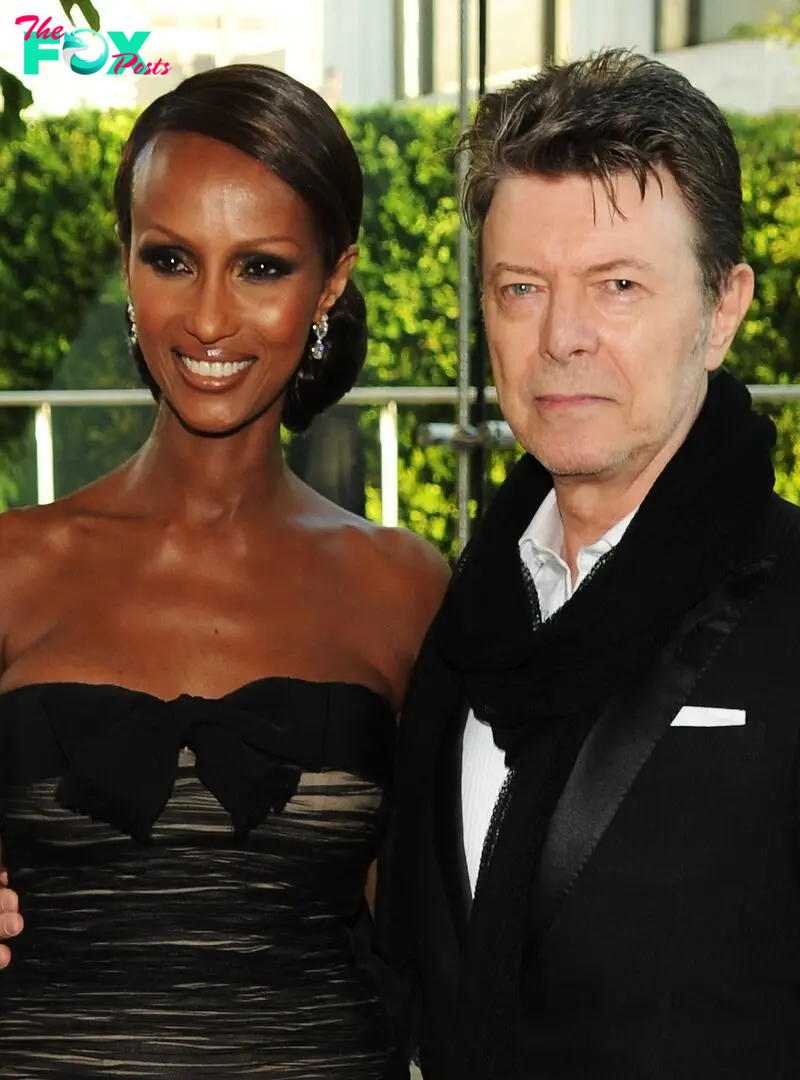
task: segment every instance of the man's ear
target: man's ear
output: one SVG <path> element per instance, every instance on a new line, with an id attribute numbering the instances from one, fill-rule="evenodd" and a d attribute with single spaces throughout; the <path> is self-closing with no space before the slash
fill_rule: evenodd
<path id="1" fill-rule="evenodd" d="M 314 321 L 318 322 L 321 316 L 331 308 L 341 296 L 344 291 L 358 256 L 358 247 L 354 244 L 347 249 L 339 259 L 332 273 L 325 283 L 315 314 Z"/>
<path id="2" fill-rule="evenodd" d="M 733 268 L 722 290 L 715 309 L 712 315 L 707 342 L 705 368 L 711 372 L 721 366 L 733 340 L 751 304 L 754 293 L 754 272 L 749 265 L 742 263 Z"/>

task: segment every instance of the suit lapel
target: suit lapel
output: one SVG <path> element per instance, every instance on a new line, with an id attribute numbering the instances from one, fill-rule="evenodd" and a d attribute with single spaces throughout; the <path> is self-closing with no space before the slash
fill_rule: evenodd
<path id="1" fill-rule="evenodd" d="M 460 701 L 444 728 L 437 765 L 434 826 L 437 854 L 459 944 L 462 945 L 471 908 L 472 897 L 464 848 L 461 789 L 463 736 L 469 707 L 465 701 Z"/>
<path id="2" fill-rule="evenodd" d="M 582 748 L 550 822 L 533 890 L 533 927 L 539 939 L 547 932 L 555 915 L 612 822 L 617 810 L 650 756 L 713 659 L 739 621 L 771 568 L 772 560 L 766 558 L 740 569 L 691 612 L 655 666 L 631 693 L 625 694 L 609 707 L 594 726 Z"/>

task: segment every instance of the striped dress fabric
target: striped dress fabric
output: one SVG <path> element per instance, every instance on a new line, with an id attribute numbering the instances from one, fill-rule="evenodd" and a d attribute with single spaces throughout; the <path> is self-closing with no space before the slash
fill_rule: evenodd
<path id="1" fill-rule="evenodd" d="M 161 1079 L 260 1076 L 276 1080 L 380 1080 L 406 1075 L 378 989 L 381 974 L 369 952 L 369 921 L 363 885 L 386 825 L 395 725 L 390 705 L 372 691 L 353 685 L 266 678 L 215 701 L 186 697 L 171 703 L 119 687 L 60 682 L 20 688 L 0 696 L 0 834 L 12 884 L 20 894 L 26 930 L 14 943 L 12 965 L 0 975 L 0 1075 L 6 1080 L 133 1078 Z"/>

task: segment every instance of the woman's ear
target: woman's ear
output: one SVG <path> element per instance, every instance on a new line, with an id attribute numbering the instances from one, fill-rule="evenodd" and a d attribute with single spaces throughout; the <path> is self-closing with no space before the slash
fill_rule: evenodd
<path id="1" fill-rule="evenodd" d="M 325 283 L 315 315 L 314 321 L 318 322 L 321 316 L 333 306 L 343 293 L 358 257 L 358 245 L 352 244 L 340 257 L 332 273 Z"/>

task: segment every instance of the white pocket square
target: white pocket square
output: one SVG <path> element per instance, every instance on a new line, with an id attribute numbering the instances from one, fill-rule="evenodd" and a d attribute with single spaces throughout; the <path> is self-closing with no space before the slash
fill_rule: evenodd
<path id="1" fill-rule="evenodd" d="M 744 726 L 746 722 L 746 714 L 745 710 L 714 707 L 690 706 L 684 706 L 672 722 L 671 726 L 710 727 Z"/>

